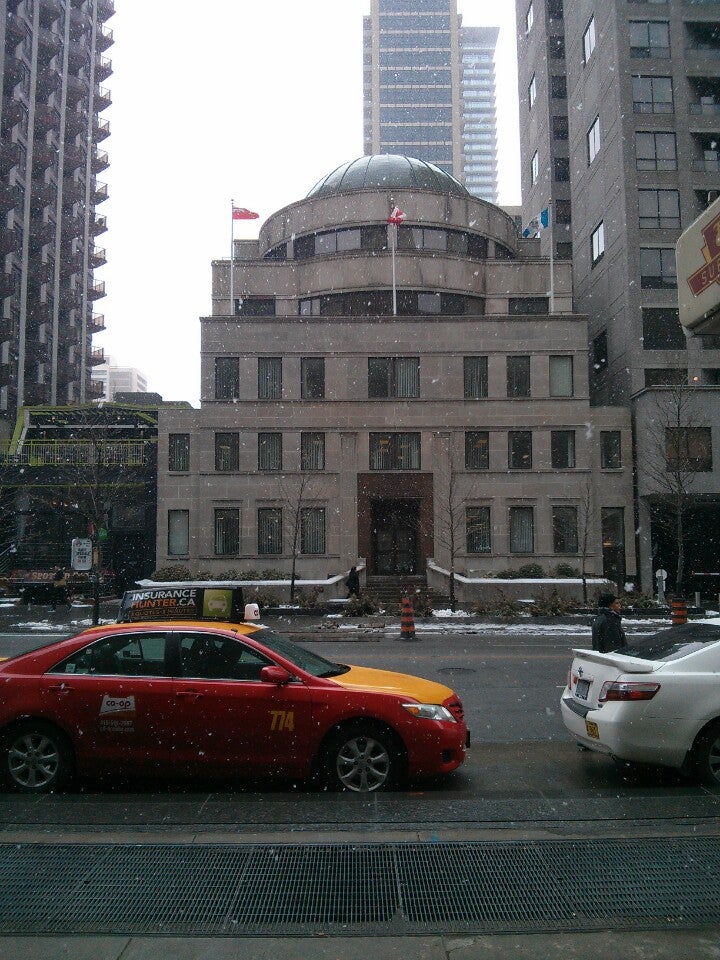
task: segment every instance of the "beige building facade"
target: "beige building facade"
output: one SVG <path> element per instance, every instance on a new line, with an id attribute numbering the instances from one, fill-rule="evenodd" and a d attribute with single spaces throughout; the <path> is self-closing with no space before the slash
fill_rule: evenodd
<path id="1" fill-rule="evenodd" d="M 432 165 L 402 157 L 363 157 L 324 177 L 305 199 L 281 210 L 264 222 L 257 241 L 236 242 L 231 302 L 230 261 L 212 263 L 212 315 L 202 318 L 201 409 L 161 411 L 158 456 L 158 564 L 181 563 L 214 573 L 270 569 L 289 574 L 294 555 L 298 577 L 323 580 L 363 561 L 368 576 L 424 576 L 429 561 L 473 579 L 534 563 L 550 574 L 560 563 L 620 581 L 634 576 L 630 419 L 628 410 L 589 405 L 586 320 L 573 313 L 571 266 L 555 263 L 552 314 L 550 310 L 550 263 L 538 255 L 538 242 L 519 240 L 513 220 L 498 207 L 471 196 L 461 184 Z M 386 222 L 394 206 L 406 215 L 399 228 Z"/>

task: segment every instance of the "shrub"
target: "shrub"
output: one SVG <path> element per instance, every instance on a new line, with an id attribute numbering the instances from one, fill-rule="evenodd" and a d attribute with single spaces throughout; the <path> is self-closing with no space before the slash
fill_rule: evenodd
<path id="1" fill-rule="evenodd" d="M 380 609 L 379 601 L 371 594 L 365 592 L 359 597 L 354 595 L 349 598 L 343 609 L 343 616 L 352 617 L 357 617 L 369 614 L 377 613 Z"/>
<path id="2" fill-rule="evenodd" d="M 280 602 L 278 596 L 270 590 L 256 589 L 251 594 L 250 590 L 246 591 L 248 595 L 244 598 L 246 603 L 256 602 L 261 609 L 265 609 L 269 607 L 277 607 Z"/>
<path id="3" fill-rule="evenodd" d="M 655 597 L 640 593 L 633 592 L 625 595 L 622 599 L 622 605 L 630 607 L 637 610 L 645 610 L 663 608 L 668 605 L 659 605 Z"/>
<path id="4" fill-rule="evenodd" d="M 170 565 L 159 568 L 151 574 L 151 579 L 160 582 L 184 581 L 192 579 L 190 569 L 184 565 L 179 564 L 175 565 Z"/>
<path id="5" fill-rule="evenodd" d="M 273 568 L 268 568 L 261 571 L 260 572 L 258 579 L 272 581 L 285 580 L 289 579 L 289 576 Z"/>
<path id="6" fill-rule="evenodd" d="M 552 572 L 555 577 L 562 578 L 575 578 L 580 575 L 578 570 L 570 564 L 566 563 L 558 563 Z"/>
<path id="7" fill-rule="evenodd" d="M 560 596 L 554 589 L 549 595 L 542 594 L 534 597 L 534 603 L 529 606 L 529 611 L 532 616 L 558 616 L 565 615 L 572 612 L 574 608 L 574 604 Z"/>
<path id="8" fill-rule="evenodd" d="M 478 601 L 473 608 L 473 612 L 478 615 L 494 615 L 504 619 L 508 619 L 516 617 L 526 606 L 506 596 L 502 591 L 497 599 L 486 601 Z"/>
<path id="9" fill-rule="evenodd" d="M 301 609 L 307 611 L 315 611 L 324 606 L 323 591 L 321 587 L 317 587 L 307 591 L 299 591 L 296 597 L 296 602 Z"/>
<path id="10" fill-rule="evenodd" d="M 415 616 L 422 617 L 431 617 L 434 611 L 432 602 L 427 594 L 420 592 L 410 594 L 410 598 L 413 608 Z"/>
<path id="11" fill-rule="evenodd" d="M 523 578 L 541 578 L 545 576 L 542 566 L 536 563 L 529 563 L 520 567 L 518 571 L 518 575 Z"/>

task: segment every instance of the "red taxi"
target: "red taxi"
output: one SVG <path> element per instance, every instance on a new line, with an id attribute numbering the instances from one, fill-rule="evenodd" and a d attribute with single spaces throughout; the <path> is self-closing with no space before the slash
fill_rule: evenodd
<path id="1" fill-rule="evenodd" d="M 451 688 L 409 675 L 334 663 L 255 623 L 210 622 L 206 619 L 149 620 L 95 627 L 73 637 L 21 655 L 0 664 L 0 776 L 7 787 L 35 794 L 59 789 L 74 773 L 94 775 L 111 772 L 137 776 L 216 775 L 250 778 L 273 776 L 306 779 L 320 774 L 330 787 L 359 792 L 375 791 L 404 779 L 448 773 L 464 763 L 468 738 L 461 703 Z"/>

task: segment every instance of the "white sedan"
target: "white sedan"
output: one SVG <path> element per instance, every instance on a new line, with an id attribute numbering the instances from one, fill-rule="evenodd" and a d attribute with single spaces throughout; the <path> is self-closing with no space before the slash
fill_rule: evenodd
<path id="1" fill-rule="evenodd" d="M 668 766 L 695 774 L 706 783 L 720 787 L 720 618 L 668 628 L 648 637 L 629 640 L 629 645 L 616 652 L 602 653 L 591 650 L 575 649 L 566 687 L 561 698 L 561 714 L 566 727 L 580 745 L 625 761 Z"/>

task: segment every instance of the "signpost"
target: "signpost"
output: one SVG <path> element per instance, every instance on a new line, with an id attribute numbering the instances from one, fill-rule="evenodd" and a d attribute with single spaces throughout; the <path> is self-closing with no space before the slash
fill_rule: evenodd
<path id="1" fill-rule="evenodd" d="M 71 543 L 71 568 L 76 571 L 81 571 L 86 572 L 92 570 L 92 542 L 90 538 L 74 538 Z"/>
<path id="2" fill-rule="evenodd" d="M 657 582 L 657 596 L 659 604 L 665 604 L 665 583 L 667 579 L 667 571 L 663 569 L 658 569 L 655 574 Z"/>

